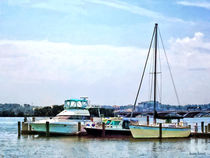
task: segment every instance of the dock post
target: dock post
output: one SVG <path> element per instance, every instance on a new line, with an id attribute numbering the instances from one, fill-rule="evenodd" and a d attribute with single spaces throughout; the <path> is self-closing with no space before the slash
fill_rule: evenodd
<path id="1" fill-rule="evenodd" d="M 198 131 L 198 124 L 196 122 L 195 129 L 195 133 L 199 132 Z"/>
<path id="2" fill-rule="evenodd" d="M 49 127 L 49 123 L 50 122 L 46 121 L 46 136 L 49 137 L 50 136 Z"/>
<path id="3" fill-rule="evenodd" d="M 201 132 L 204 133 L 204 122 L 201 122 Z"/>
<path id="4" fill-rule="evenodd" d="M 35 117 L 32 117 L 32 122 L 35 122 Z"/>
<path id="5" fill-rule="evenodd" d="M 210 124 L 208 124 L 208 132 L 210 132 Z"/>
<path id="6" fill-rule="evenodd" d="M 81 132 L 81 122 L 78 122 L 78 132 Z"/>
<path id="7" fill-rule="evenodd" d="M 206 124 L 205 129 L 205 133 L 208 133 L 208 126 Z"/>
<path id="8" fill-rule="evenodd" d="M 149 116 L 147 116 L 147 125 L 149 125 Z"/>
<path id="9" fill-rule="evenodd" d="M 105 137 L 105 123 L 103 121 L 102 126 L 102 137 Z"/>
<path id="10" fill-rule="evenodd" d="M 28 123 L 26 122 L 22 122 L 22 134 L 28 134 Z"/>
<path id="11" fill-rule="evenodd" d="M 18 122 L 18 137 L 20 137 L 21 131 L 21 124 L 19 120 Z"/>
<path id="12" fill-rule="evenodd" d="M 32 128 L 30 124 L 29 125 L 29 132 L 31 135 Z"/>
<path id="13" fill-rule="evenodd" d="M 159 138 L 162 139 L 162 123 L 160 123 L 159 126 Z"/>

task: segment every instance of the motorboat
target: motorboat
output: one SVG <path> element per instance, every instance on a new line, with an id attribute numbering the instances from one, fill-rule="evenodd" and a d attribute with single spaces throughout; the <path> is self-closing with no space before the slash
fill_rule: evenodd
<path id="1" fill-rule="evenodd" d="M 90 121 L 90 114 L 88 110 L 88 102 L 87 97 L 80 97 L 80 99 L 73 99 L 65 100 L 64 105 L 64 110 L 55 116 L 55 117 L 47 119 L 39 120 L 30 123 L 32 131 L 35 131 L 39 133 L 45 133 L 46 131 L 46 122 L 49 122 L 49 133 L 52 134 L 72 135 L 77 134 L 81 131 L 84 131 L 84 128 L 83 128 L 86 123 L 86 122 Z"/>

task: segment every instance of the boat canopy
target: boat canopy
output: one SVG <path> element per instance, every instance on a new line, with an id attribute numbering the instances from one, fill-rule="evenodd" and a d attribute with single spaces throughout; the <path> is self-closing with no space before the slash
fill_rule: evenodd
<path id="1" fill-rule="evenodd" d="M 64 107 L 64 109 L 79 108 L 86 108 L 88 105 L 88 100 L 85 98 L 81 99 L 73 99 L 65 100 Z"/>

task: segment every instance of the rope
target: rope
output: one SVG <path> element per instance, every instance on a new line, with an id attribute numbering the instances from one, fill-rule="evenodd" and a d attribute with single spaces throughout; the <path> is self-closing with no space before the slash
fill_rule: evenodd
<path id="1" fill-rule="evenodd" d="M 164 48 L 162 37 L 159 29 L 158 28 L 160 38 L 161 40 L 162 45 L 166 59 L 169 70 L 173 85 L 175 92 L 175 93 L 177 100 L 179 106 L 180 104 L 180 102 L 176 88 L 175 83 L 173 78 L 171 69 L 169 63 L 168 58 L 166 54 L 165 47 Z"/>
<path id="2" fill-rule="evenodd" d="M 155 27 L 153 33 L 152 38 L 150 44 L 150 45 L 147 56 L 143 71 L 143 72 L 140 82 L 139 86 L 135 100 L 133 108 L 131 115 L 132 118 L 133 114 L 133 113 L 135 109 L 137 101 L 141 86 L 142 85 L 143 79 L 145 72 L 148 60 L 149 56 L 152 43 L 154 37 L 155 29 Z"/>

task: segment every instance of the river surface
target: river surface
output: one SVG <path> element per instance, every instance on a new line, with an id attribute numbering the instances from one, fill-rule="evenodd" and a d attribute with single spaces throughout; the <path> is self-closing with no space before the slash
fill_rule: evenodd
<path id="1" fill-rule="evenodd" d="M 159 140 L 157 139 L 145 140 L 129 138 L 124 139 L 116 138 L 104 138 L 82 137 L 73 136 L 69 137 L 49 137 L 49 138 L 37 135 L 33 136 L 22 136 L 18 139 L 17 130 L 17 121 L 23 121 L 23 118 L 0 117 L 0 158 L 20 157 L 23 158 L 47 158 L 45 157 L 54 158 L 81 158 L 100 158 L 119 157 L 123 158 L 148 157 L 164 157 L 168 158 L 199 157 L 210 157 L 210 139 L 191 138 L 181 139 L 167 139 Z M 193 126 L 197 121 L 199 126 L 202 120 L 206 124 L 210 123 L 210 118 L 194 118 L 192 119 L 184 119 Z"/>

